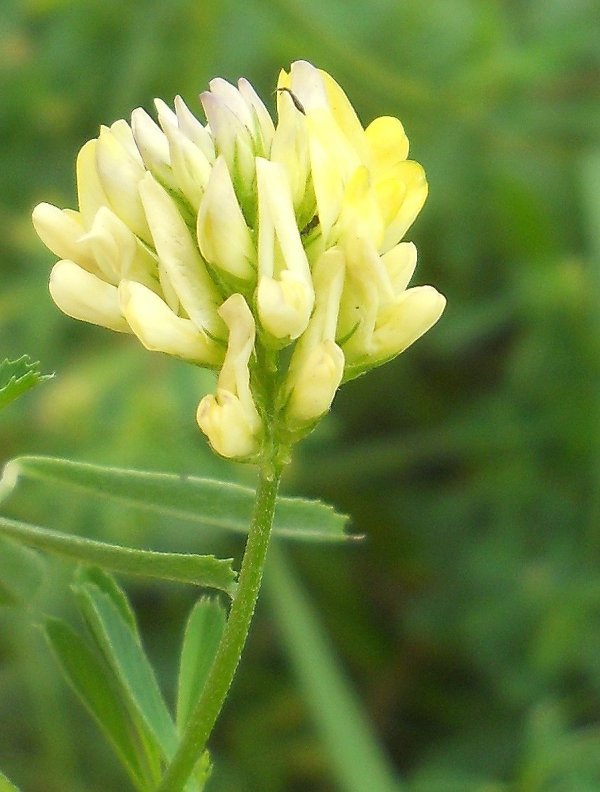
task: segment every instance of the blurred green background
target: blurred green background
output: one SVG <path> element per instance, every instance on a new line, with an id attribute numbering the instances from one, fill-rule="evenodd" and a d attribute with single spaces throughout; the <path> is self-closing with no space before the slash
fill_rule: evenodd
<path id="1" fill-rule="evenodd" d="M 0 415 L 0 458 L 39 452 L 108 464 L 253 480 L 251 471 L 213 459 L 194 423 L 195 405 L 213 383 L 205 373 L 143 350 L 133 340 L 67 319 L 55 309 L 46 291 L 52 257 L 35 238 L 29 219 L 32 206 L 42 200 L 74 206 L 74 154 L 99 126 L 180 92 L 191 107 L 212 76 L 247 77 L 271 106 L 278 69 L 303 57 L 329 71 L 344 87 L 364 122 L 383 114 L 400 116 L 430 183 L 430 198 L 409 235 L 420 251 L 416 283 L 433 283 L 448 296 L 447 312 L 437 327 L 399 359 L 342 389 L 331 415 L 301 449 L 284 483 L 287 492 L 324 498 L 350 514 L 366 542 L 343 547 L 308 546 L 285 548 L 335 652 L 341 674 L 351 683 L 401 788 L 415 792 L 593 792 L 600 787 L 600 20 L 597 0 L 187 0 L 3 0 L 0 17 L 0 358 L 29 353 L 57 376 Z M 126 781 L 96 728 L 63 682 L 36 626 L 44 612 L 74 615 L 69 596 L 70 565 L 51 561 L 48 579 L 28 610 L 0 609 L 0 768 L 29 792 L 92 792 L 127 789 Z M 299 656 L 319 676 L 312 636 L 285 649 L 285 615 L 264 596 L 236 685 L 213 738 L 216 792 L 354 791 L 340 775 L 294 668 Z M 10 500 L 4 513 L 66 530 L 153 547 L 239 554 L 239 541 L 216 535 L 198 537 L 191 527 L 71 498 L 37 487 Z M 177 646 L 194 593 L 182 587 L 126 581 L 164 688 L 172 697 Z"/>

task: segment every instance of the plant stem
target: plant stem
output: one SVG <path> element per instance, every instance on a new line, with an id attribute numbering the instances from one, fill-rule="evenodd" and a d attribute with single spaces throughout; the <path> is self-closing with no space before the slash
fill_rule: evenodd
<path id="1" fill-rule="evenodd" d="M 178 749 L 156 792 L 181 792 L 205 748 L 209 737 L 228 693 L 246 641 L 260 588 L 273 520 L 277 494 L 281 473 L 281 467 L 275 468 L 269 462 L 261 468 L 252 520 L 239 576 L 238 588 L 232 603 L 227 623 L 210 672 L 200 697 L 190 717 Z"/>

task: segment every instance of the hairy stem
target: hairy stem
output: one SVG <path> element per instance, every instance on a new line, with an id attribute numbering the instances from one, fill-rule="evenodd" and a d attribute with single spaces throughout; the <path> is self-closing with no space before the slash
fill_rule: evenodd
<path id="1" fill-rule="evenodd" d="M 156 792 L 181 792 L 203 752 L 231 685 L 246 641 L 260 588 L 273 520 L 277 494 L 282 467 L 274 468 L 270 462 L 261 468 L 256 497 L 254 512 L 239 576 L 238 588 L 232 603 L 227 623 L 210 672 L 201 695 L 188 722 L 179 747 Z"/>

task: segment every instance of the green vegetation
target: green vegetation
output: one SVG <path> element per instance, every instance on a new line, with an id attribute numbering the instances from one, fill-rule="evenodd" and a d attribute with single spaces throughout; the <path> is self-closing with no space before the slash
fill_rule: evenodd
<path id="1" fill-rule="evenodd" d="M 284 481 L 284 494 L 321 498 L 352 517 L 352 531 L 368 537 L 363 543 L 279 542 L 242 667 L 211 743 L 214 768 L 207 792 L 387 791 L 390 786 L 410 792 L 591 792 L 600 788 L 600 77 L 600 20 L 594 0 L 434 0 L 424 3 L 383 0 L 202 0 L 5 0 L 0 11 L 0 268 L 0 362 L 28 355 L 55 378 L 13 400 L 0 415 L 0 461 L 23 455 L 53 455 L 97 464 L 229 479 L 253 487 L 253 471 L 216 460 L 194 422 L 195 405 L 213 385 L 209 373 L 142 350 L 134 340 L 65 318 L 47 295 L 47 275 L 54 260 L 32 232 L 30 210 L 40 199 L 74 207 L 74 156 L 100 125 L 180 93 L 191 107 L 212 76 L 245 77 L 267 98 L 277 69 L 303 57 L 326 69 L 343 85 L 364 122 L 384 113 L 400 117 L 430 181 L 430 197 L 409 236 L 420 249 L 416 283 L 432 282 L 449 298 L 445 316 L 419 344 L 388 365 L 344 387 L 323 425 L 302 446 Z M 0 769 L 24 792 L 98 792 L 127 789 L 129 783 L 92 720 L 65 683 L 39 625 L 54 637 L 54 653 L 69 657 L 81 630 L 72 595 L 73 563 L 47 556 L 44 576 L 34 554 L 2 541 L 0 566 L 14 573 L 0 592 Z M 96 498 L 25 478 L 3 505 L 4 517 L 119 545 L 240 558 L 241 537 L 182 518 Z M 199 592 L 190 586 L 119 577 L 130 596 L 162 693 L 172 712 L 178 698 L 176 654 Z M 98 630 L 111 616 L 95 585 L 80 576 L 74 585 L 95 603 Z M 84 687 L 98 660 L 91 654 L 71 684 Z M 378 789 L 351 778 L 347 767 L 368 769 Z M 0 773 L 0 789 L 13 789 Z"/>

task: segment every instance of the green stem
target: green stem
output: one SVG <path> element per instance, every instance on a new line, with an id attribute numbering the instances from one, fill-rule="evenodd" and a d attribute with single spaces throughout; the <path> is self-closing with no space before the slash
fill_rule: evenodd
<path id="1" fill-rule="evenodd" d="M 277 494 L 281 473 L 281 467 L 275 469 L 270 463 L 261 469 L 252 521 L 239 576 L 237 592 L 232 603 L 227 623 L 210 672 L 200 697 L 188 722 L 178 749 L 156 792 L 181 792 L 203 752 L 231 685 L 246 641 L 259 592 L 273 520 Z"/>

